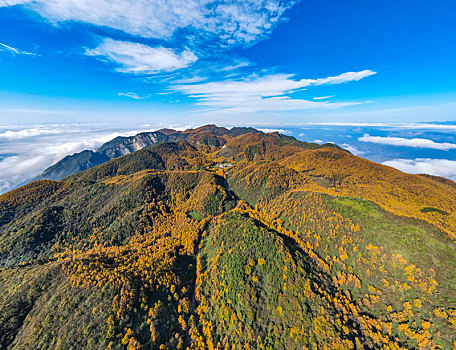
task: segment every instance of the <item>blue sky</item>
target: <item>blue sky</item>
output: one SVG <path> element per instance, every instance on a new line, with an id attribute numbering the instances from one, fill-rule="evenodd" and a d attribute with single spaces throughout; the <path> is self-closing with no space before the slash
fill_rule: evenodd
<path id="1" fill-rule="evenodd" d="M 62 0 L 0 0 L 0 124 L 6 124 L 11 120 L 24 123 L 51 122 L 158 122 L 165 120 L 177 123 L 264 124 L 276 125 L 311 122 L 435 121 L 454 120 L 456 109 L 456 27 L 453 20 L 456 4 L 450 1 L 394 1 L 316 0 L 300 1 L 260 0 L 218 2 L 206 0 L 173 1 L 121 0 L 66 1 Z"/>

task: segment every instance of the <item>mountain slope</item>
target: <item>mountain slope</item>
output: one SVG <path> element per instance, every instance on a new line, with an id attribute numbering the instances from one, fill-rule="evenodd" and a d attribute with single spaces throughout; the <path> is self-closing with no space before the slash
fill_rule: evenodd
<path id="1" fill-rule="evenodd" d="M 406 174 L 354 156 L 336 146 L 323 147 L 275 134 L 228 135 L 217 128 L 189 134 L 205 140 L 219 140 L 219 146 L 191 141 L 164 143 L 117 158 L 59 181 L 39 181 L 0 196 L 0 349 L 66 349 L 73 348 L 148 349 L 280 349 L 452 349 L 456 344 L 456 246 L 452 219 L 455 214 L 454 183 L 427 176 Z M 231 163 L 225 170 L 217 166 Z"/>
<path id="2" fill-rule="evenodd" d="M 283 160 L 281 164 L 310 176 L 318 183 L 324 185 L 338 194 L 353 196 L 369 199 L 395 214 L 415 217 L 429 221 L 444 230 L 455 239 L 456 237 L 456 190 L 453 182 L 449 180 L 442 182 L 434 178 L 405 174 L 398 170 L 375 163 L 338 150 L 331 149 L 319 149 L 314 151 L 301 153 Z"/>
<path id="3" fill-rule="evenodd" d="M 46 179 L 49 180 L 60 180 L 70 175 L 86 170 L 115 158 L 155 145 L 167 142 L 181 142 L 185 141 L 195 145 L 221 146 L 229 139 L 246 133 L 261 134 L 258 130 L 251 128 L 236 127 L 229 129 L 212 125 L 208 125 L 193 129 L 189 129 L 182 132 L 170 129 L 164 129 L 153 132 L 145 132 L 129 137 L 117 137 L 112 140 L 105 143 L 97 151 L 87 150 L 67 156 L 55 164 L 48 168 L 36 177 L 23 183 L 22 185 L 35 181 Z"/>
<path id="4" fill-rule="evenodd" d="M 84 151 L 67 156 L 41 173 L 38 177 L 37 177 L 32 181 L 45 180 L 43 179 L 52 180 L 60 180 L 64 178 L 69 175 L 88 169 L 101 164 L 111 159 L 103 154 L 102 154 L 88 150 L 84 150 Z"/>

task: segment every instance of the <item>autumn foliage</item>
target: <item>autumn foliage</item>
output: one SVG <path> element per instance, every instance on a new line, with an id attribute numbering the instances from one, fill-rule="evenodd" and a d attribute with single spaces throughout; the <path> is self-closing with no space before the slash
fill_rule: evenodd
<path id="1" fill-rule="evenodd" d="M 11 349 L 35 348 L 148 349 L 453 349 L 456 339 L 456 250 L 455 246 L 456 186 L 451 181 L 427 176 L 410 175 L 354 156 L 336 146 L 322 147 L 277 134 L 228 134 L 214 127 L 191 132 L 192 143 L 167 143 L 121 157 L 58 182 L 41 181 L 0 196 L 0 348 Z M 229 162 L 231 167 L 218 167 Z"/>

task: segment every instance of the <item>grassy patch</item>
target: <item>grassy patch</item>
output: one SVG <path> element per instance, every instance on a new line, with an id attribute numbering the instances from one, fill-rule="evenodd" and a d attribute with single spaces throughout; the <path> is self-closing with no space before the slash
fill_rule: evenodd
<path id="1" fill-rule="evenodd" d="M 195 220 L 200 221 L 204 218 L 202 214 L 200 212 L 196 211 L 191 211 L 186 214 L 191 218 Z"/>
<path id="2" fill-rule="evenodd" d="M 439 284 L 440 294 L 436 296 L 443 303 L 450 307 L 456 299 L 456 250 L 455 243 L 444 234 L 433 226 L 421 220 L 396 216 L 388 213 L 372 202 L 356 198 L 326 196 L 325 201 L 330 207 L 361 226 L 362 232 L 366 240 L 383 247 L 388 255 L 400 254 L 410 263 L 420 267 L 424 270 L 434 270 L 436 279 Z"/>

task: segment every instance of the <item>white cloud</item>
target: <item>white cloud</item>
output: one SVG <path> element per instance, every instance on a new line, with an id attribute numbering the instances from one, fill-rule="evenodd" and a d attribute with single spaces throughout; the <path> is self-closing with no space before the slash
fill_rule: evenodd
<path id="1" fill-rule="evenodd" d="M 207 77 L 197 76 L 191 76 L 193 77 L 179 79 L 172 81 L 176 84 L 183 84 L 198 83 L 207 80 Z M 169 94 L 174 92 L 172 91 L 168 91 L 159 93 L 160 94 Z"/>
<path id="2" fill-rule="evenodd" d="M 291 98 L 287 95 L 311 86 L 327 84 L 339 84 L 351 81 L 357 81 L 376 73 L 367 69 L 366 71 L 344 73 L 338 76 L 319 79 L 307 79 L 295 80 L 291 74 L 271 74 L 259 77 L 255 75 L 242 80 L 232 80 L 216 81 L 198 84 L 178 84 L 171 87 L 174 91 L 178 91 L 196 99 L 198 105 L 204 107 L 203 110 L 230 113 L 242 113 L 268 111 L 277 111 L 337 108 L 359 104 L 359 102 L 342 102 L 336 103 L 311 101 Z"/>
<path id="3" fill-rule="evenodd" d="M 47 128 L 36 127 L 34 128 L 30 128 L 19 130 L 8 130 L 1 132 L 0 133 L 0 140 L 3 139 L 7 139 L 9 140 L 26 138 L 41 135 L 46 135 L 59 133 L 59 130 Z"/>
<path id="4" fill-rule="evenodd" d="M 0 6 L 11 6 L 20 4 L 38 13 L 52 22 L 57 23 L 67 21 L 79 21 L 101 26 L 105 26 L 120 30 L 130 34 L 149 38 L 170 39 L 178 30 L 185 29 L 194 37 L 198 36 L 209 41 L 216 40 L 220 46 L 244 45 L 253 43 L 267 36 L 284 17 L 285 11 L 293 6 L 298 1 L 272 0 L 255 0 L 233 1 L 199 0 L 90 0 L 0 0 Z"/>
<path id="5" fill-rule="evenodd" d="M 96 149 L 104 143 L 118 136 L 131 136 L 146 131 L 152 131 L 150 127 L 140 126 L 135 130 L 114 127 L 106 125 L 57 124 L 50 125 L 40 124 L 24 129 L 0 126 L 0 193 L 7 191 L 26 180 L 34 177 L 50 166 L 66 156 L 87 149 Z"/>
<path id="6" fill-rule="evenodd" d="M 82 139 L 69 142 L 65 142 L 62 138 L 61 141 L 51 145 L 46 145 L 44 142 L 15 144 L 16 148 L 10 150 L 16 154 L 3 158 L 0 162 L 0 190 L 8 190 L 13 186 L 33 177 L 48 167 L 61 159 L 67 155 L 72 153 L 79 152 L 101 142 L 95 143 L 86 139 Z"/>
<path id="7" fill-rule="evenodd" d="M 150 95 L 143 96 L 139 96 L 139 95 L 133 92 L 129 92 L 125 93 L 122 92 L 118 93 L 118 96 L 123 96 L 128 97 L 133 99 L 138 100 L 146 99 L 150 97 Z"/>
<path id="8" fill-rule="evenodd" d="M 258 128 L 257 130 L 261 131 L 265 133 L 272 133 L 277 132 L 282 134 L 284 135 L 291 134 L 293 133 L 289 130 L 281 129 L 263 128 Z"/>
<path id="9" fill-rule="evenodd" d="M 0 7 L 12 6 L 20 4 L 24 4 L 25 3 L 30 2 L 30 0 L 0 0 Z"/>
<path id="10" fill-rule="evenodd" d="M 352 81 L 357 81 L 377 73 L 366 69 L 365 71 L 344 73 L 338 76 L 319 79 L 306 79 L 296 80 L 292 79 L 294 75 L 290 74 L 276 74 L 266 75 L 261 77 L 253 76 L 247 79 L 235 81 L 236 80 L 230 80 L 191 85 L 177 85 L 174 89 L 191 94 L 227 94 L 239 92 L 253 95 L 272 96 L 282 95 L 285 92 L 291 92 L 315 85 L 334 84 L 339 84 Z"/>
<path id="11" fill-rule="evenodd" d="M 18 49 L 11 46 L 7 45 L 3 43 L 0 43 L 0 52 L 6 52 L 15 55 L 25 55 L 38 56 L 38 54 L 33 53 Z M 1 3 L 0 5 L 1 7 Z"/>
<path id="12" fill-rule="evenodd" d="M 456 180 L 456 161 L 452 160 L 444 159 L 416 158 L 418 159 L 396 159 L 389 161 L 382 162 L 385 165 L 390 166 L 398 169 L 404 172 L 416 174 L 424 173 L 427 174 L 440 176 Z"/>
<path id="13" fill-rule="evenodd" d="M 233 71 L 237 69 L 246 67 L 250 66 L 251 63 L 247 61 L 238 61 L 236 64 L 227 66 L 220 69 L 222 71 Z"/>
<path id="14" fill-rule="evenodd" d="M 390 137 L 370 136 L 368 133 L 363 136 L 358 138 L 359 141 L 372 143 L 379 144 L 398 146 L 412 147 L 417 148 L 427 148 L 447 151 L 451 149 L 456 149 L 456 144 L 450 143 L 439 143 L 432 140 L 428 139 L 417 138 L 409 139 L 398 137 Z"/>
<path id="15" fill-rule="evenodd" d="M 313 142 L 315 143 L 322 144 L 325 142 L 323 140 L 315 139 Z"/>
<path id="16" fill-rule="evenodd" d="M 302 123 L 299 125 L 317 125 L 340 126 L 368 127 L 383 127 L 392 128 L 415 129 L 421 129 L 419 130 L 428 129 L 436 129 L 449 130 L 456 129 L 456 124 L 446 124 L 424 123 L 391 123 L 359 122 L 313 122 L 309 123 Z M 388 113 L 388 110 L 383 112 Z"/>
<path id="17" fill-rule="evenodd" d="M 201 101 L 196 104 L 207 107 L 206 109 L 200 109 L 200 111 L 223 113 L 227 114 L 240 113 L 253 113 L 260 112 L 283 111 L 319 109 L 333 109 L 360 104 L 357 102 L 335 103 L 321 103 L 300 99 L 293 99 L 287 96 L 268 97 L 256 96 L 239 96 L 224 96 L 206 97 Z"/>
<path id="18" fill-rule="evenodd" d="M 187 50 L 177 53 L 169 48 L 161 47 L 152 47 L 133 42 L 119 41 L 105 38 L 99 46 L 94 49 L 88 49 L 86 52 L 87 55 L 96 57 L 116 63 L 118 66 L 117 71 L 126 73 L 141 74 L 151 74 L 163 71 L 172 71 L 178 69 L 184 68 L 198 60 L 197 58 L 191 51 Z"/>
<path id="19" fill-rule="evenodd" d="M 314 97 L 313 100 L 324 100 L 329 99 L 335 96 L 336 95 L 332 95 L 330 96 L 324 96 L 318 97 Z"/>
<path id="20" fill-rule="evenodd" d="M 341 74 L 337 76 L 330 77 L 318 79 L 315 80 L 311 79 L 307 80 L 309 81 L 311 85 L 337 84 L 354 81 L 358 81 L 365 78 L 375 74 L 377 73 L 370 70 L 363 70 L 365 71 L 353 72 L 348 72 Z"/>
<path id="21" fill-rule="evenodd" d="M 356 147 L 347 143 L 345 143 L 341 145 L 341 146 L 353 154 L 357 156 L 361 156 L 365 154 L 365 152 L 363 151 L 358 150 Z"/>

